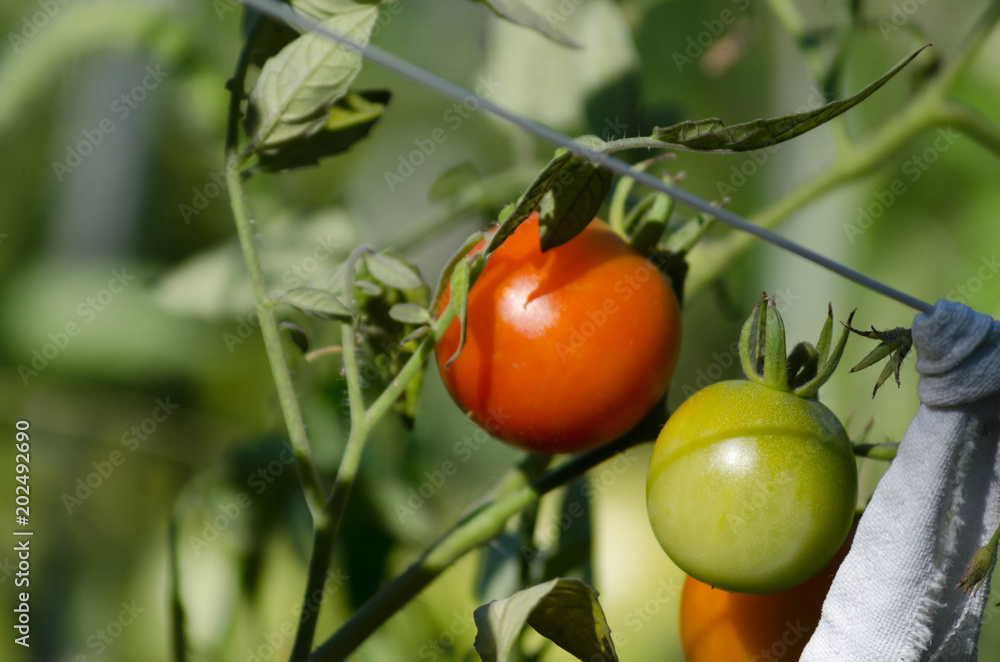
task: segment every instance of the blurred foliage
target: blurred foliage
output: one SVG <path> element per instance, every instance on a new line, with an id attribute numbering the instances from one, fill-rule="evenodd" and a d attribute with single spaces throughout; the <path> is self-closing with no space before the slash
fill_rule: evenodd
<path id="1" fill-rule="evenodd" d="M 286 658 L 305 576 L 310 523 L 283 445 L 283 429 L 221 178 L 228 80 L 240 46 L 240 10 L 235 0 L 11 0 L 0 5 L 4 49 L 0 62 L 0 404 L 0 419 L 11 436 L 15 419 L 32 424 L 32 649 L 4 645 L 4 660 L 169 660 L 170 650 L 167 527 L 176 512 L 178 557 L 193 659 L 246 659 L 274 647 Z M 563 18 L 557 26 L 583 48 L 567 49 L 531 31 L 501 21 L 479 3 L 399 1 L 372 42 L 565 132 L 612 138 L 649 134 L 654 126 L 714 116 L 730 123 L 783 114 L 818 101 L 821 94 L 799 51 L 764 2 L 659 0 L 536 1 L 531 6 Z M 485 225 L 531 181 L 553 150 L 499 123 L 372 67 L 364 67 L 355 87 L 393 92 L 392 102 L 368 138 L 316 168 L 252 177 L 246 189 L 271 287 L 288 290 L 328 272 L 359 242 L 400 251 L 431 283 L 462 238 Z M 781 232 L 927 301 L 967 292 L 967 304 L 1000 316 L 1000 278 L 977 275 L 1000 241 L 1000 158 L 959 134 L 941 150 L 930 133 L 907 146 L 890 164 L 789 219 Z M 317 630 L 322 638 L 479 498 L 515 456 L 465 422 L 430 370 L 413 431 L 394 418 L 379 426 L 365 455 L 333 567 L 337 573 Z M 736 262 L 715 291 L 687 301 L 684 348 L 670 397 L 674 405 L 703 384 L 737 374 L 740 362 L 732 350 L 742 320 L 762 289 L 776 293 L 792 341 L 812 335 L 831 300 L 836 311 L 857 308 L 856 326 L 910 326 L 911 311 L 763 246 Z M 619 653 L 625 660 L 680 660 L 676 623 L 680 576 L 653 539 L 644 513 L 645 446 L 625 474 L 592 471 L 583 539 L 593 541 L 593 577 Z M 359 650 L 358 660 L 467 660 L 475 633 L 471 611 L 489 591 L 481 565 L 521 556 L 515 526 L 488 550 L 462 560 Z M 733 211 L 750 214 L 823 169 L 834 153 L 827 128 L 757 156 L 681 154 L 669 167 L 685 173 L 684 185 L 711 200 L 726 182 Z M 882 21 L 851 37 L 842 62 L 841 98 L 855 92 L 914 49 L 917 28 L 945 61 L 987 2 L 929 0 L 895 25 L 891 0 L 862 2 L 866 15 Z M 347 404 L 336 355 L 307 363 L 290 341 L 287 348 L 320 469 L 330 479 L 345 441 Z M 888 386 L 870 400 L 870 378 L 839 372 L 821 395 L 858 432 L 874 416 L 871 442 L 900 438 L 917 406 L 915 373 L 908 363 L 900 390 Z M 1000 36 L 995 35 L 959 87 L 958 97 L 996 122 L 1000 116 Z M 892 121 L 919 80 L 907 71 L 846 117 L 851 131 L 862 142 L 873 127 Z M 851 1 L 798 2 L 809 26 L 844 26 Z M 315 347 L 335 343 L 327 325 L 283 307 L 278 312 L 305 329 Z M 1000 650 L 1000 588 L 994 587 L 982 643 L 983 651 Z M 539 535 L 541 557 L 567 565 L 561 550 L 585 562 L 576 528 L 563 549 Z M 436 181 L 460 164 L 467 164 L 459 190 L 475 194 L 459 206 Z M 11 614 L 13 553 L 0 551 L 0 605 Z M 561 492 L 542 499 L 538 531 L 551 530 L 566 502 Z M 144 611 L 114 639 L 100 636 L 132 601 Z M 0 492 L 12 492 L 12 452 L 0 458 Z M 416 163 L 413 153 L 438 129 L 447 137 Z M 870 491 L 884 465 L 866 459 L 861 480 Z M 857 363 L 872 347 L 852 338 L 844 364 Z M 820 39 L 815 53 L 830 62 L 838 43 Z M 106 476 L 100 471 L 115 450 L 125 459 Z M 437 480 L 445 461 L 458 468 L 446 481 Z M 548 647 L 544 660 L 568 659 Z M 542 645 L 528 634 L 526 649 Z"/>

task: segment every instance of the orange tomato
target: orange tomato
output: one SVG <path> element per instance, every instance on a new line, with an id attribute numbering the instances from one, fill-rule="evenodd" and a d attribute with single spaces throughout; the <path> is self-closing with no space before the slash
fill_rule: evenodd
<path id="1" fill-rule="evenodd" d="M 539 247 L 537 213 L 524 222 L 489 259 L 468 297 L 466 343 L 458 359 L 446 367 L 459 345 L 459 323 L 455 321 L 436 345 L 436 359 L 444 384 L 457 404 L 485 430 L 515 447 L 539 453 L 577 452 L 604 444 L 622 435 L 639 422 L 665 393 L 676 365 L 681 335 L 679 306 L 668 280 L 650 261 L 630 247 L 603 222 L 595 219 L 576 238 L 543 254 Z M 439 311 L 449 302 L 446 292 Z"/>
<path id="2" fill-rule="evenodd" d="M 822 605 L 839 565 L 848 552 L 852 536 L 849 536 L 835 557 L 818 573 L 800 585 L 778 593 L 759 595 L 733 593 L 712 587 L 688 576 L 683 586 L 680 610 L 680 638 L 686 662 L 761 662 L 798 660 L 820 620 Z"/>

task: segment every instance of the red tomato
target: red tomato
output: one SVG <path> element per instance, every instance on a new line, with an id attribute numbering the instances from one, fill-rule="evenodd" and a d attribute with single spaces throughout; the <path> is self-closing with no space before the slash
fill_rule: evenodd
<path id="1" fill-rule="evenodd" d="M 714 588 L 688 576 L 682 591 L 680 613 L 680 628 L 681 642 L 687 662 L 762 662 L 766 660 L 798 660 L 819 622 L 822 606 L 836 572 L 848 552 L 852 535 L 833 558 L 818 574 L 799 585 L 778 593 L 759 595 L 732 593 Z"/>
<path id="2" fill-rule="evenodd" d="M 459 345 L 459 324 L 455 320 L 436 346 L 436 360 L 446 388 L 461 409 L 491 434 L 518 448 L 541 453 L 577 452 L 604 444 L 622 435 L 640 421 L 666 392 L 676 364 L 681 336 L 679 306 L 668 280 L 652 263 L 629 246 L 604 223 L 595 219 L 576 238 L 543 254 L 539 244 L 537 215 L 530 217 L 494 252 L 469 294 L 466 343 L 458 359 L 446 367 Z M 449 301 L 446 292 L 439 312 Z"/>

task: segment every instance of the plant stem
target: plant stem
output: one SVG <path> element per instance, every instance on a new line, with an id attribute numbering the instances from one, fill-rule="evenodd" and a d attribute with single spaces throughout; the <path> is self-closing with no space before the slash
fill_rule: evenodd
<path id="1" fill-rule="evenodd" d="M 407 570 L 384 586 L 367 602 L 329 639 L 315 650 L 310 660 L 314 662 L 339 662 L 345 659 L 383 623 L 406 604 L 456 561 L 472 550 L 490 541 L 502 532 L 510 518 L 544 494 L 563 485 L 584 474 L 590 469 L 645 441 L 641 436 L 627 436 L 615 442 L 577 456 L 556 468 L 485 505 L 464 518 L 427 550 Z"/>
<path id="2" fill-rule="evenodd" d="M 174 662 L 186 662 L 187 658 L 186 617 L 181 588 L 179 556 L 176 543 L 178 520 L 176 513 L 172 513 L 169 521 L 167 541 L 168 547 L 170 578 L 170 598 L 171 628 Z"/>
<path id="3" fill-rule="evenodd" d="M 307 660 L 312 648 L 324 587 L 332 553 L 369 432 L 365 422 L 365 410 L 362 387 L 356 349 L 354 323 L 343 321 L 340 325 L 342 353 L 346 379 L 351 423 L 350 432 L 331 493 L 325 507 L 326 517 L 325 521 L 315 526 L 313 545 L 306 585 L 303 610 L 290 660 L 294 662 Z M 353 279 L 348 275 L 349 290 L 353 290 Z"/>
<path id="4" fill-rule="evenodd" d="M 405 389 L 409 383 L 420 371 L 424 362 L 429 358 L 437 342 L 454 319 L 456 314 L 455 307 L 449 304 L 441 314 L 430 326 L 430 332 L 389 385 L 370 406 L 364 416 L 365 427 L 370 430 L 389 410 Z"/>
<path id="5" fill-rule="evenodd" d="M 269 296 L 245 204 L 240 174 L 241 160 L 232 152 L 227 160 L 226 173 L 229 197 L 245 262 L 249 272 L 263 339 L 280 405 L 296 459 L 304 493 L 314 524 L 318 527 L 324 524 L 326 519 L 325 499 L 319 477 L 314 464 L 297 397 L 295 393 L 274 312 L 274 303 Z"/>
<path id="6" fill-rule="evenodd" d="M 426 361 L 438 339 L 445 331 L 455 315 L 454 307 L 449 305 L 432 325 L 431 332 L 372 406 L 366 411 L 358 362 L 354 324 L 345 322 L 341 324 L 341 342 L 350 410 L 351 428 L 332 491 L 325 507 L 326 519 L 315 525 L 313 545 L 307 579 L 303 611 L 290 660 L 296 662 L 308 660 L 312 648 L 321 600 L 332 554 L 351 490 L 357 474 L 366 441 L 373 426 L 385 415 Z"/>
<path id="7" fill-rule="evenodd" d="M 973 109 L 959 102 L 951 100 L 945 103 L 944 113 L 948 123 L 975 140 L 983 146 L 1000 156 L 1000 127 L 995 124 Z"/>

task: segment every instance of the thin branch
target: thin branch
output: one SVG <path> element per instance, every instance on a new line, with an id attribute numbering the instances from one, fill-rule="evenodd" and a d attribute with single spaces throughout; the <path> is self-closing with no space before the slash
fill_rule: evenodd
<path id="1" fill-rule="evenodd" d="M 382 624 L 417 595 L 458 559 L 501 534 L 510 518 L 544 494 L 570 482 L 592 468 L 645 441 L 644 437 L 630 435 L 612 443 L 575 457 L 558 467 L 504 495 L 476 510 L 453 527 L 404 572 L 384 586 L 367 602 L 329 639 L 316 649 L 310 659 L 313 662 L 342 662 Z"/>
<path id="2" fill-rule="evenodd" d="M 980 144 L 1000 156 L 1000 127 L 975 110 L 959 102 L 953 100 L 946 102 L 944 112 L 948 122 L 957 129 L 975 140 Z"/>

